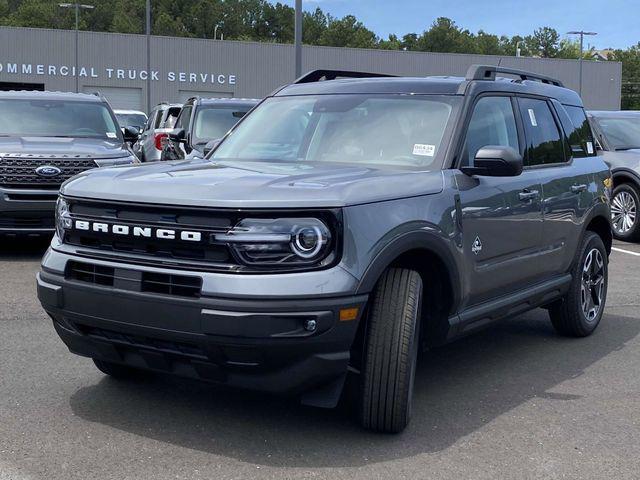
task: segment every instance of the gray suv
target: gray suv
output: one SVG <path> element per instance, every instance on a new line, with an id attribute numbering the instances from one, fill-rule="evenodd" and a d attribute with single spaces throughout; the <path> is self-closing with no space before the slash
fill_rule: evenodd
<path id="1" fill-rule="evenodd" d="M 347 379 L 359 388 L 355 400 L 362 426 L 378 431 L 399 432 L 409 423 L 418 350 L 448 342 L 499 320 L 539 306 L 548 309 L 553 326 L 562 335 L 579 337 L 591 334 L 602 318 L 607 291 L 607 264 L 612 241 L 609 215 L 610 171 L 589 145 L 594 143 L 579 96 L 555 80 L 525 72 L 490 66 L 473 66 L 465 78 L 399 78 L 352 72 L 316 71 L 273 93 L 232 129 L 206 159 L 107 169 L 79 175 L 64 185 L 58 202 L 57 231 L 37 279 L 39 297 L 57 332 L 72 352 L 92 358 L 100 371 L 118 378 L 142 370 L 165 372 L 256 390 L 297 396 L 307 405 L 335 407 Z M 496 79 L 496 73 L 516 77 Z"/>
<path id="2" fill-rule="evenodd" d="M 66 180 L 77 174 L 97 167 L 138 163 L 136 159 L 125 143 L 137 139 L 137 132 L 127 128 L 121 131 L 112 110 L 104 98 L 95 95 L 53 92 L 0 91 L 0 235 L 50 235 L 54 230 L 54 209 L 60 185 Z"/>
<path id="3" fill-rule="evenodd" d="M 611 202 L 612 224 L 614 236 L 620 240 L 629 241 L 640 241 L 640 173 L 640 112 L 634 111 L 589 111 L 588 115 L 603 158 L 611 169 L 613 181 L 613 193 Z"/>
<path id="4" fill-rule="evenodd" d="M 182 104 L 175 104 L 161 103 L 150 112 L 149 117 L 141 132 L 138 140 L 133 146 L 133 151 L 138 157 L 143 162 L 157 161 L 161 159 L 161 153 L 164 145 L 168 139 L 168 135 L 172 130 L 182 108 Z"/>

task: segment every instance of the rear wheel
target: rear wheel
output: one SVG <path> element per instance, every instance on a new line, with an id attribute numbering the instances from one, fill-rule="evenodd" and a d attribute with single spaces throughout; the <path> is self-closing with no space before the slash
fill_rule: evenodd
<path id="1" fill-rule="evenodd" d="M 410 421 L 415 370 L 417 362 L 420 308 L 422 296 L 422 279 L 416 271 L 402 268 L 391 268 L 380 279 L 373 294 L 366 327 L 359 407 L 360 422 L 365 428 L 386 433 L 396 433 L 402 431 Z"/>
<path id="2" fill-rule="evenodd" d="M 578 260 L 572 270 L 572 282 L 568 292 L 563 299 L 553 304 L 549 309 L 549 313 L 552 324 L 558 333 L 568 336 L 581 337 L 590 335 L 597 327 L 602 317 L 606 299 L 608 280 L 608 260 L 605 246 L 599 235 L 587 230 L 580 247 Z"/>
<path id="3" fill-rule="evenodd" d="M 140 374 L 140 370 L 124 365 L 106 361 L 96 359 L 92 359 L 95 365 L 102 373 L 118 379 L 122 379 L 131 378 L 136 376 Z"/>
<path id="4" fill-rule="evenodd" d="M 614 189 L 611 202 L 611 208 L 612 228 L 614 235 L 617 239 L 628 241 L 636 241 L 640 240 L 640 224 L 638 216 L 640 205 L 640 194 L 637 188 L 631 184 L 625 183 L 619 185 Z"/>

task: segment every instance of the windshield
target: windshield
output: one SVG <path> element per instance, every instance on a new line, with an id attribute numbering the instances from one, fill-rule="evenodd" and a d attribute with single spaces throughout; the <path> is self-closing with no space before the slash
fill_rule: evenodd
<path id="1" fill-rule="evenodd" d="M 147 120 L 146 116 L 142 114 L 131 114 L 115 113 L 118 122 L 121 127 L 133 126 L 134 127 L 140 128 L 146 124 Z"/>
<path id="2" fill-rule="evenodd" d="M 194 126 L 194 144 L 205 144 L 210 141 L 222 138 L 238 121 L 241 118 L 250 110 L 251 106 L 222 106 L 208 107 L 205 106 L 198 108 Z"/>
<path id="3" fill-rule="evenodd" d="M 32 100 L 0 99 L 0 135 L 11 136 L 62 137 L 102 138 L 115 139 L 119 138 L 118 128 L 107 107 L 101 103 L 53 100 Z"/>
<path id="4" fill-rule="evenodd" d="M 340 95 L 329 95 L 280 97 L 270 98 L 248 116 L 214 152 L 211 158 L 217 161 L 232 161 L 236 160 L 257 161 L 348 163 L 415 167 L 425 169 L 433 168 L 452 109 L 459 103 L 459 98 L 451 96 L 421 95 Z"/>
<path id="5" fill-rule="evenodd" d="M 640 148 L 640 115 L 636 117 L 598 117 L 597 120 L 608 142 L 612 145 L 615 150 L 624 150 L 636 148 Z"/>

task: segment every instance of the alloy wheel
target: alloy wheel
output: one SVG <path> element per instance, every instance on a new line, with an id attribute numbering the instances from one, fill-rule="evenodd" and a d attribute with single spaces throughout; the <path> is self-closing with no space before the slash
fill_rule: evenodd
<path id="1" fill-rule="evenodd" d="M 603 301 L 603 296 L 605 284 L 605 268 L 602 254 L 599 249 L 592 248 L 586 256 L 583 264 L 581 288 L 581 302 L 583 313 L 587 321 L 591 322 L 598 318 Z"/>
<path id="2" fill-rule="evenodd" d="M 633 196 L 628 191 L 621 191 L 615 195 L 611 203 L 611 213 L 613 229 L 619 234 L 626 234 L 635 226 L 637 209 L 636 202 Z"/>

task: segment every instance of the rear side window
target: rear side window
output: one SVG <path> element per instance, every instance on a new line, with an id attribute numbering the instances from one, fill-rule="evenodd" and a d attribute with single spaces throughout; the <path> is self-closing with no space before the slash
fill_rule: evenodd
<path id="1" fill-rule="evenodd" d="M 157 110 L 155 113 L 153 128 L 156 129 L 160 127 L 161 120 L 163 115 L 163 110 Z"/>
<path id="2" fill-rule="evenodd" d="M 519 98 L 519 104 L 522 118 L 525 128 L 527 145 L 525 159 L 525 165 L 530 166 L 561 163 L 567 161 L 563 144 L 563 138 L 548 103 L 544 100 L 525 98 Z"/>
<path id="3" fill-rule="evenodd" d="M 170 107 L 167 113 L 163 124 L 160 128 L 173 128 L 180 113 L 182 107 Z"/>
<path id="4" fill-rule="evenodd" d="M 573 157 L 578 158 L 597 155 L 590 127 L 583 107 L 569 106 L 565 105 L 564 108 L 568 115 L 571 121 L 571 126 L 565 125 L 566 134 L 567 134 Z"/>
<path id="5" fill-rule="evenodd" d="M 471 166 L 479 149 L 486 146 L 509 146 L 519 151 L 517 128 L 510 97 L 483 97 L 476 104 L 468 127 L 462 159 L 462 166 Z"/>
<path id="6" fill-rule="evenodd" d="M 180 129 L 184 129 L 186 132 L 189 128 L 191 119 L 192 106 L 188 106 L 183 108 L 175 124 L 175 128 Z"/>

